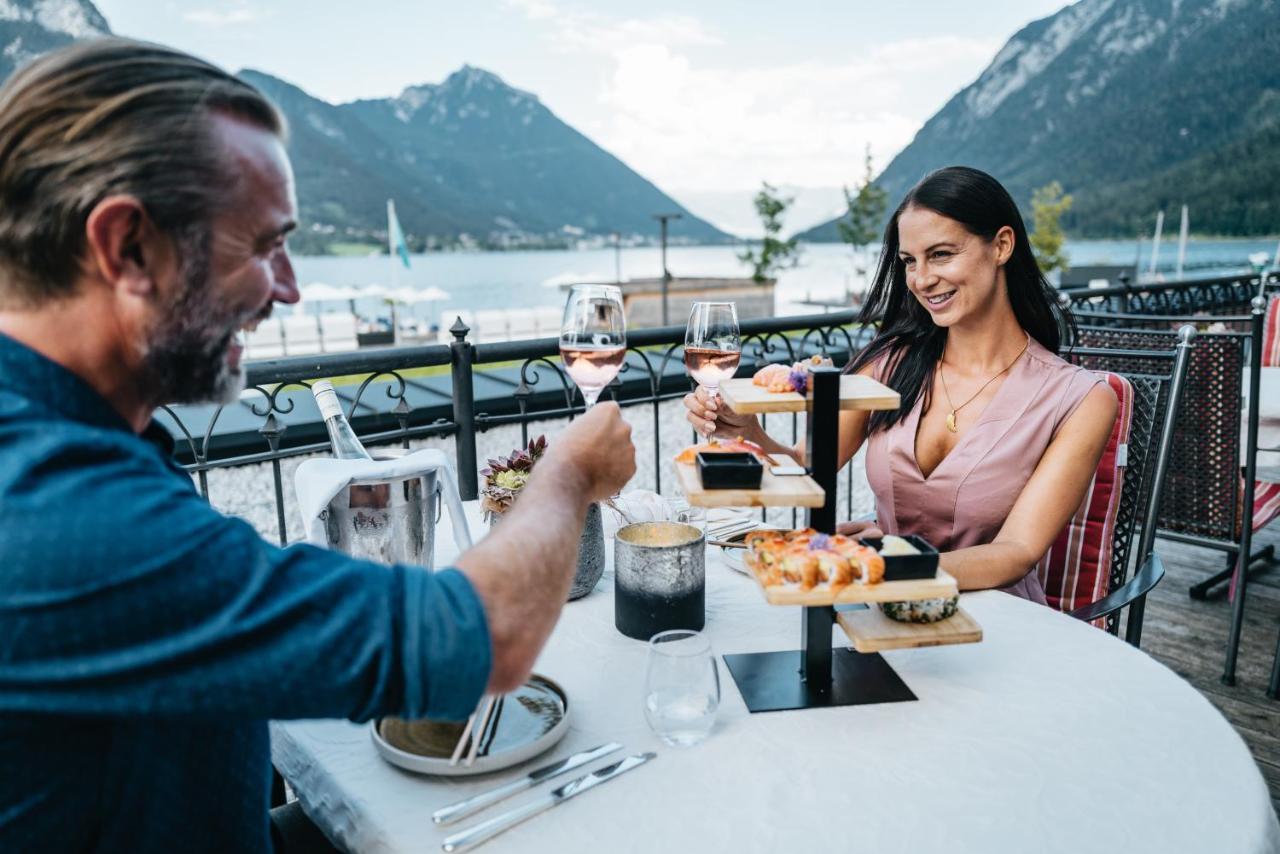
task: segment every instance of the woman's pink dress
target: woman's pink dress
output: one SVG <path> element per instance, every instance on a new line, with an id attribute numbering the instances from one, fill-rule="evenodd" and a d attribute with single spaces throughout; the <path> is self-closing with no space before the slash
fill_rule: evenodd
<path id="1" fill-rule="evenodd" d="M 1013 367 L 975 424 L 965 430 L 958 443 L 926 479 L 921 472 L 915 456 L 915 440 L 923 406 L 923 396 L 906 418 L 890 429 L 875 433 L 868 439 L 867 476 L 876 499 L 878 524 L 886 533 L 919 535 L 944 552 L 992 542 L 1056 433 L 1102 377 L 1062 360 L 1032 338 L 1026 351 Z M 1044 592 L 1033 568 L 1022 579 L 1005 588 L 1006 592 L 1045 604 Z"/>

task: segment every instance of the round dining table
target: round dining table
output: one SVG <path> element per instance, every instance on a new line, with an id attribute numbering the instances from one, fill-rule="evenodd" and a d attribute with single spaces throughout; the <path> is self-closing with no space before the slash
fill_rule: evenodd
<path id="1" fill-rule="evenodd" d="M 517 852 L 707 852 L 896 851 L 999 852 L 1280 852 L 1280 827 L 1262 777 L 1244 742 L 1215 708 L 1179 676 L 1141 651 L 1086 623 L 998 591 L 963 594 L 962 606 L 983 628 L 980 643 L 889 651 L 883 655 L 917 697 L 915 701 L 750 714 L 722 660 L 719 664 L 722 700 L 710 737 L 692 748 L 668 748 L 648 728 L 641 703 L 649 648 L 615 630 L 612 566 L 593 593 L 567 605 L 535 669 L 563 685 L 569 698 L 570 730 L 557 746 L 522 766 L 473 778 L 419 776 L 386 763 L 375 750 L 368 722 L 294 721 L 272 723 L 272 759 L 311 817 L 337 844 L 353 852 L 437 852 L 446 836 L 545 793 L 558 783 L 640 751 L 656 751 L 656 759 L 528 820 L 476 849 Z M 727 566 L 714 546 L 707 553 L 705 630 L 717 654 L 799 649 L 801 621 L 797 608 L 767 605 L 756 582 Z M 556 758 L 614 740 L 625 749 L 446 828 L 432 824 L 433 810 L 513 779 Z M 445 526 L 438 527 L 437 566 L 456 555 Z M 473 530 L 480 530 L 478 507 L 468 506 Z M 832 645 L 847 644 L 837 627 Z"/>

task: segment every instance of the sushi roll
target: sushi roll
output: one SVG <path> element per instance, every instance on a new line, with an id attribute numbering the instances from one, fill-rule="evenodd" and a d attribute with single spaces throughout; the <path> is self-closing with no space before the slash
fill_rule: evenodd
<path id="1" fill-rule="evenodd" d="M 915 623 L 933 623 L 949 618 L 957 612 L 959 596 L 923 600 L 881 603 L 880 607 L 885 616 L 898 622 Z"/>

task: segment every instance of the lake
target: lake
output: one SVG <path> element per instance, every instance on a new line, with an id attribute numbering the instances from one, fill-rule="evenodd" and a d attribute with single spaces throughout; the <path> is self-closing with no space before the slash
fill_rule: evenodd
<path id="1" fill-rule="evenodd" d="M 352 257 L 295 257 L 294 262 L 300 285 L 322 282 L 336 286 L 363 286 L 374 284 L 443 289 L 450 297 L 435 304 L 420 304 L 409 311 L 424 319 L 449 317 L 452 311 L 509 308 L 560 307 L 565 299 L 560 284 L 584 281 L 615 282 L 615 262 L 623 279 L 661 276 L 661 256 L 659 247 L 622 248 L 615 259 L 614 250 L 498 252 L 451 252 L 412 256 L 408 271 L 385 255 Z M 802 305 L 805 300 L 839 301 L 857 280 L 851 250 L 843 244 L 805 244 L 798 266 L 779 272 L 777 291 L 778 314 L 818 313 L 822 308 Z M 1188 242 L 1186 263 L 1197 277 L 1234 273 L 1244 268 L 1251 253 L 1266 252 L 1270 258 L 1277 249 L 1275 238 L 1251 240 L 1197 240 Z M 749 276 L 749 267 L 737 259 L 738 247 L 727 246 L 669 247 L 667 265 L 673 276 Z M 1140 255 L 1143 270 L 1150 263 L 1151 243 L 1131 241 L 1068 241 L 1066 250 L 1074 266 L 1107 264 L 1132 266 Z M 357 312 L 369 318 L 387 315 L 385 302 L 358 299 Z M 1176 241 L 1162 243 L 1158 269 L 1170 272 L 1176 263 Z"/>

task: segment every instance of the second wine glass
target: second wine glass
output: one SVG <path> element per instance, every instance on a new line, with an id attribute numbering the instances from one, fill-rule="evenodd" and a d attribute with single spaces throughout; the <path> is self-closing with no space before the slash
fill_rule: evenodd
<path id="1" fill-rule="evenodd" d="M 687 369 L 691 377 L 715 399 L 722 382 L 733 377 L 740 361 L 740 333 L 735 304 L 731 302 L 694 302 L 686 330 L 684 356 Z"/>
<path id="2" fill-rule="evenodd" d="M 618 374 L 625 358 L 626 344 L 626 328 L 621 291 L 616 286 L 594 285 L 577 285 L 572 287 L 564 311 L 560 341 L 560 351 L 565 368 L 581 392 L 587 408 L 594 405 L 602 391 Z"/>

